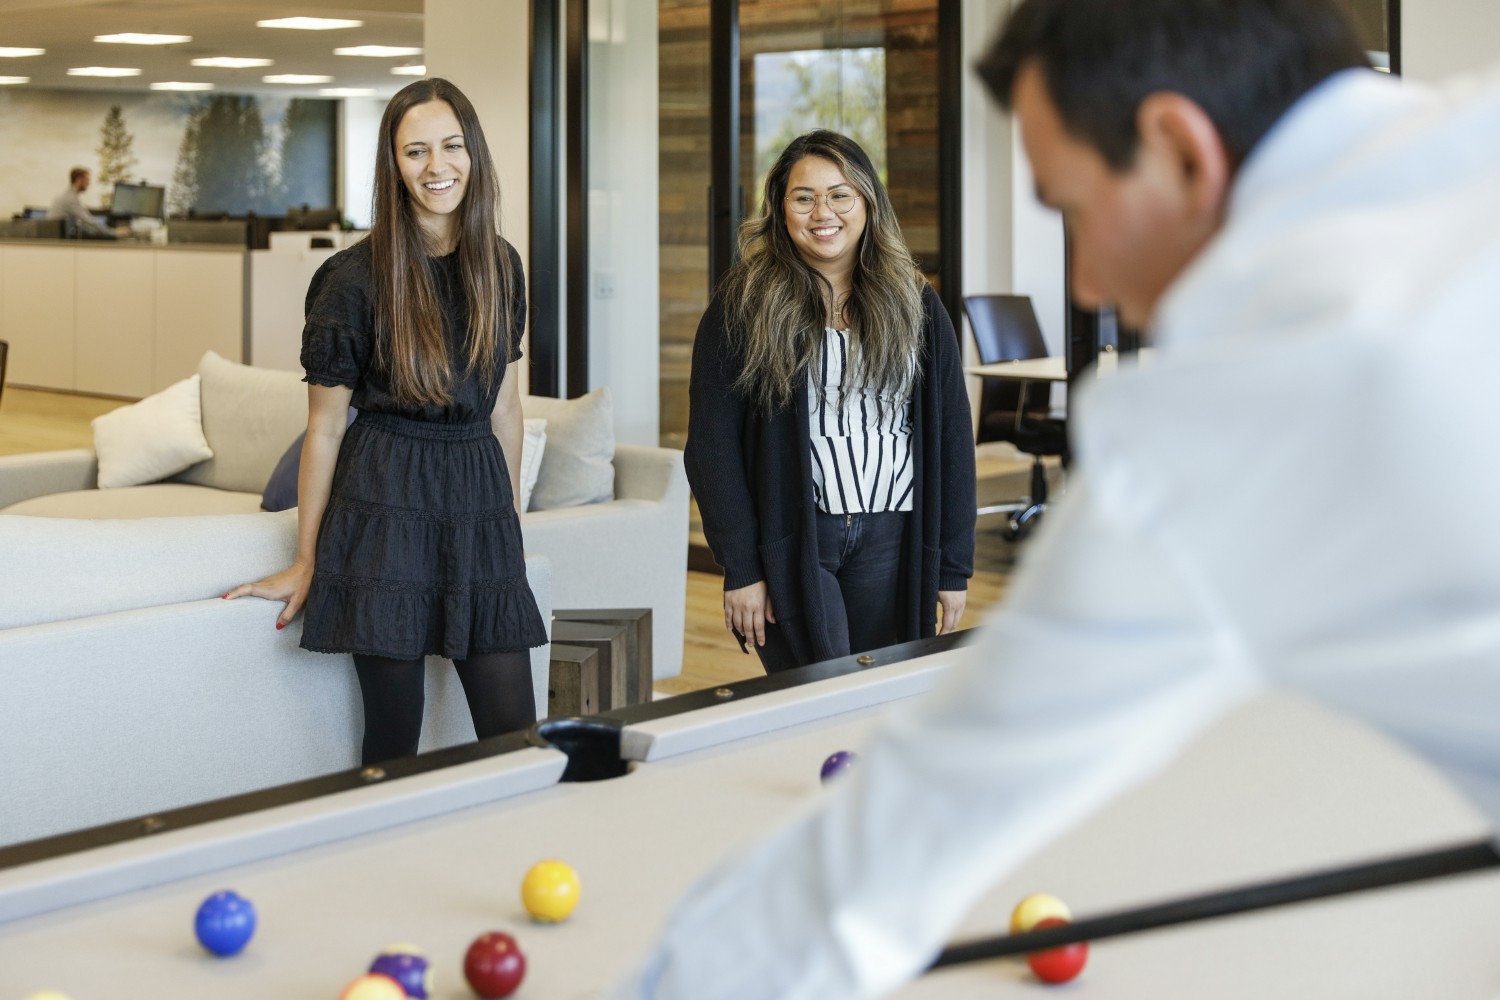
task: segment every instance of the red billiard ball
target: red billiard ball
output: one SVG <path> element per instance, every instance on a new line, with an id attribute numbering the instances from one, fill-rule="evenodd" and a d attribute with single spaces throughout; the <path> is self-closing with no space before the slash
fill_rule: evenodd
<path id="1" fill-rule="evenodd" d="M 1088 947 L 1087 942 L 1078 942 L 1056 948 L 1026 954 L 1027 962 L 1034 974 L 1044 982 L 1056 984 L 1070 981 L 1082 971 L 1087 961 Z M 1068 925 L 1068 921 L 1053 916 L 1039 921 L 1032 929 L 1037 931 L 1052 927 Z"/>
<path id="2" fill-rule="evenodd" d="M 504 932 L 490 932 L 480 936 L 469 946 L 464 963 L 464 973 L 468 983 L 483 1000 L 498 1000 L 512 995 L 524 979 L 526 968 L 526 961 L 514 938 Z"/>

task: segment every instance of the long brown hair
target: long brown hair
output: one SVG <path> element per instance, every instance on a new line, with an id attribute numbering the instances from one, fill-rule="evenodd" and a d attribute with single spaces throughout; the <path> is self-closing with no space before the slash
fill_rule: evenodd
<path id="1" fill-rule="evenodd" d="M 470 163 L 464 198 L 455 214 L 459 269 L 468 307 L 465 371 L 480 374 L 487 387 L 493 384 L 496 358 L 509 358 L 513 333 L 510 328 L 514 290 L 509 259 L 503 261 L 499 228 L 499 191 L 493 163 L 475 110 L 463 93 L 446 79 L 432 78 L 411 83 L 393 96 L 381 119 L 375 166 L 374 215 L 370 236 L 376 328 L 376 360 L 388 372 L 393 395 L 406 404 L 442 405 L 451 401 L 454 372 L 443 339 L 441 309 L 435 286 L 431 256 L 437 248 L 430 246 L 400 173 L 395 146 L 396 130 L 409 109 L 433 101 L 447 102 L 460 122 Z"/>
<path id="2" fill-rule="evenodd" d="M 791 169 L 804 157 L 817 156 L 835 164 L 865 201 L 867 217 L 852 276 L 852 289 L 843 310 L 853 341 L 859 345 L 859 363 L 844 390 L 869 389 L 887 397 L 905 394 L 919 366 L 914 365 L 922 346 L 922 291 L 925 281 L 904 241 L 887 192 L 865 151 L 847 136 L 821 129 L 795 139 L 782 153 L 766 177 L 762 215 L 744 222 L 738 238 L 739 259 L 724 278 L 724 299 L 730 335 L 743 352 L 743 366 L 734 387 L 766 411 L 787 405 L 796 391 L 802 391 L 808 371 L 818 362 L 833 291 L 827 279 L 803 260 L 787 230 L 785 201 Z"/>

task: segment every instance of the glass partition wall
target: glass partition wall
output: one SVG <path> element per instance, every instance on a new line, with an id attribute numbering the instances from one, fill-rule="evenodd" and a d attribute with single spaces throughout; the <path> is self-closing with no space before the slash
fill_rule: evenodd
<path id="1" fill-rule="evenodd" d="M 712 245 L 730 246 L 740 220 L 759 213 L 763 178 L 788 141 L 813 128 L 828 128 L 850 135 L 867 150 L 888 187 L 907 239 L 928 275 L 941 287 L 940 137 L 939 0 L 739 0 L 729 5 L 690 0 L 661 0 L 659 37 L 660 133 L 660 442 L 681 448 L 687 427 L 688 377 L 695 328 L 709 298 L 714 271 L 728 265 L 712 259 Z M 715 135 L 713 59 L 733 58 L 738 73 L 726 74 L 738 99 L 730 114 L 731 136 Z M 734 188 L 716 213 L 710 201 L 716 140 L 730 144 L 736 166 Z M 727 12 L 734 23 L 715 31 L 714 18 Z"/>
<path id="2" fill-rule="evenodd" d="M 944 60 L 942 24 L 951 24 L 956 50 L 957 0 L 533 0 L 536 42 L 533 54 L 533 129 L 546 140 L 545 118 L 559 123 L 552 158 L 533 162 L 533 267 L 542 285 L 551 277 L 543 259 L 557 260 L 558 287 L 533 314 L 532 391 L 573 396 L 609 384 L 622 440 L 682 447 L 687 427 L 687 386 L 693 339 L 716 275 L 729 265 L 738 223 L 757 211 L 765 173 L 787 141 L 814 127 L 843 131 L 866 147 L 887 185 L 909 243 L 933 282 L 957 304 L 957 235 L 956 205 L 944 202 L 944 189 L 957 192 L 957 136 L 944 140 L 944 128 L 956 129 L 956 77 L 956 60 Z"/>

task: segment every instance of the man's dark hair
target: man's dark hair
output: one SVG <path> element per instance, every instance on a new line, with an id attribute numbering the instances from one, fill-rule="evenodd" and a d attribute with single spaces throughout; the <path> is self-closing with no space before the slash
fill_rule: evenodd
<path id="1" fill-rule="evenodd" d="M 87 169 L 82 167 L 75 167 L 70 170 L 69 178 L 71 183 L 75 183 L 81 177 L 88 175 L 91 172 Z"/>
<path id="2" fill-rule="evenodd" d="M 1148 95 L 1164 91 L 1183 94 L 1204 109 L 1215 125 L 1236 168 L 1271 127 L 1294 102 L 1336 71 L 1369 64 L 1353 25 L 1336 0 L 1024 0 L 976 67 L 997 102 L 1010 109 L 1017 75 L 1034 60 L 1063 123 L 1074 136 L 1094 147 L 1114 170 L 1125 170 L 1132 164 L 1139 141 L 1135 114 Z"/>

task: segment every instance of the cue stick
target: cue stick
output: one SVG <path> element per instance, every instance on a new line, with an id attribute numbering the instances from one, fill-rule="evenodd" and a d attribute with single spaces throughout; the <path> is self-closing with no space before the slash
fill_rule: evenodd
<path id="1" fill-rule="evenodd" d="M 1495 841 L 1487 839 L 1445 848 L 1310 873 L 1281 880 L 1253 884 L 1141 907 L 1018 935 L 999 935 L 945 948 L 928 970 L 988 959 L 1028 953 L 1084 941 L 1090 941 L 1172 925 L 1198 921 L 1282 905 L 1476 871 L 1500 865 Z"/>

